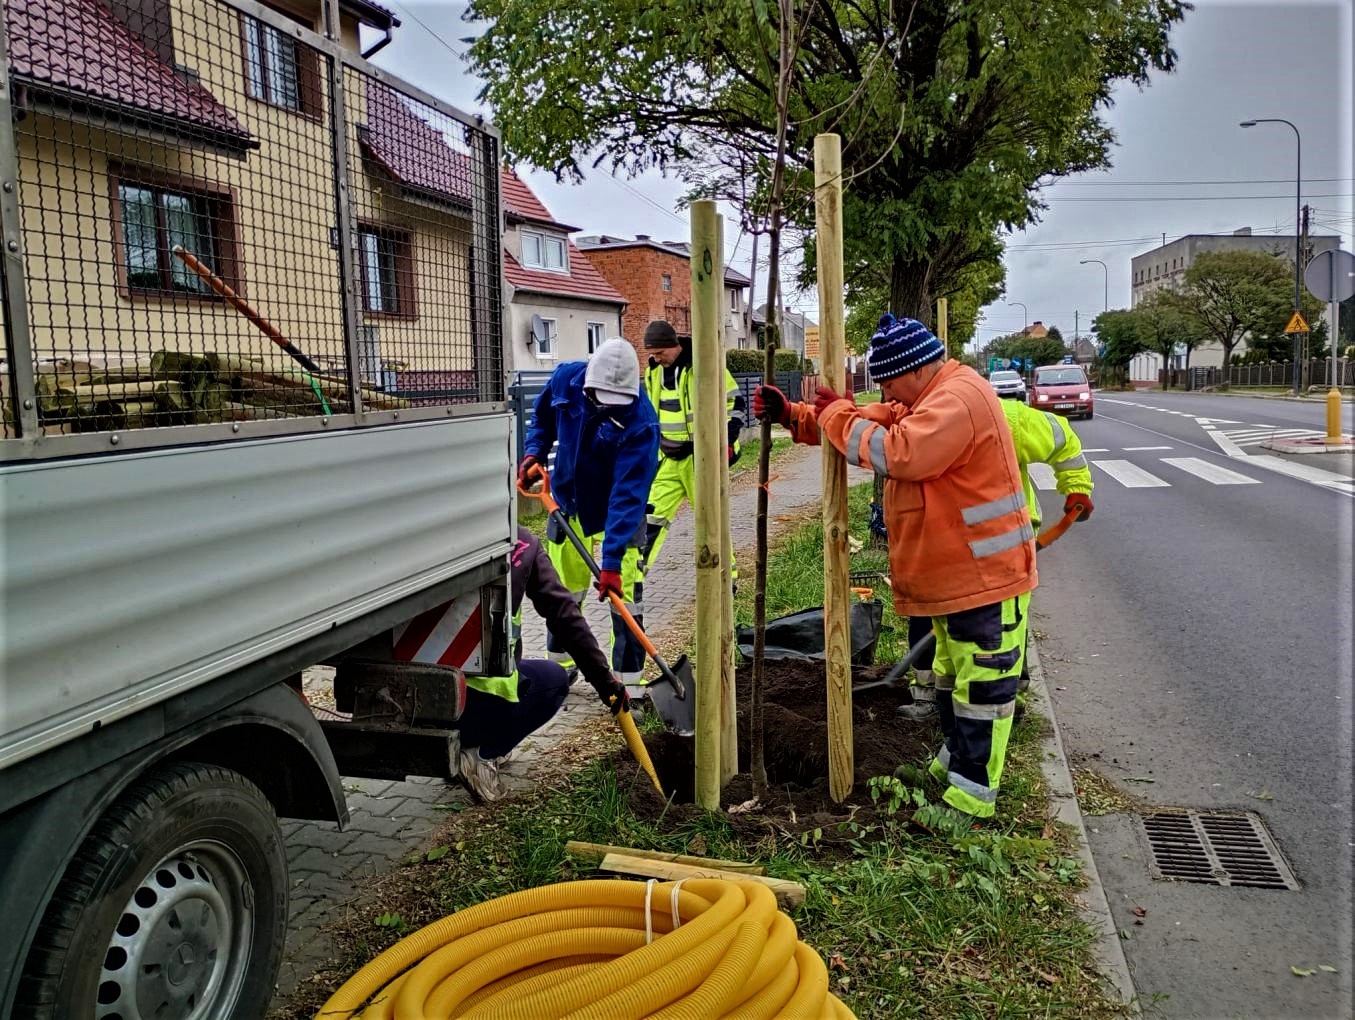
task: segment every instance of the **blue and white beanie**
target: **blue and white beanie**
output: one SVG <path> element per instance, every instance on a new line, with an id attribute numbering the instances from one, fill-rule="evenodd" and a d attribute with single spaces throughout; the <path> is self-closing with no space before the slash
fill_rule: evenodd
<path id="1" fill-rule="evenodd" d="M 940 360 L 944 354 L 943 344 L 920 322 L 910 318 L 896 319 L 891 313 L 886 313 L 879 319 L 879 328 L 871 339 L 867 360 L 870 376 L 877 380 L 890 379 L 916 370 L 929 363 Z"/>

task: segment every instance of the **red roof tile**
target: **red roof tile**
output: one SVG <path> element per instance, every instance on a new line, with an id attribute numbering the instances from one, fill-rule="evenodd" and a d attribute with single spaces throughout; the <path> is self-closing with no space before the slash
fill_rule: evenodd
<path id="1" fill-rule="evenodd" d="M 620 305 L 626 304 L 626 299 L 608 283 L 579 249 L 570 241 L 568 258 L 570 273 L 566 274 L 525 268 L 507 251 L 503 252 L 505 278 L 517 289 L 536 293 L 590 299 Z"/>
<path id="2" fill-rule="evenodd" d="M 556 220 L 545 206 L 511 167 L 504 166 L 502 174 L 502 196 L 506 211 L 509 216 L 522 220 L 555 226 L 566 233 L 579 229 Z"/>
<path id="3" fill-rule="evenodd" d="M 73 98 L 81 96 L 184 126 L 200 136 L 204 133 L 242 145 L 254 144 L 246 128 L 207 89 L 175 72 L 96 0 L 5 0 L 5 15 L 12 72 L 38 88 L 49 89 Z"/>
<path id="4" fill-rule="evenodd" d="M 359 141 L 364 151 L 399 183 L 413 189 L 443 196 L 465 203 L 470 202 L 472 166 L 468 157 L 452 149 L 443 135 L 418 115 L 393 89 L 369 79 L 366 83 L 366 123 L 359 133 Z"/>

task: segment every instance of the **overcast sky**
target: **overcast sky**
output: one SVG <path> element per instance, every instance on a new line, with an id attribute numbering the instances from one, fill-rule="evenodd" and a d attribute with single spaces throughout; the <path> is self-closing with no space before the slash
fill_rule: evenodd
<path id="1" fill-rule="evenodd" d="M 1176 74 L 1156 76 L 1148 89 L 1121 88 L 1107 116 L 1118 138 L 1111 171 L 1072 177 L 1044 190 L 1050 207 L 1039 224 L 1008 239 L 1007 295 L 984 311 L 979 342 L 1023 327 L 1023 310 L 1005 302 L 1025 302 L 1031 319 L 1057 325 L 1071 337 L 1077 310 L 1083 331 L 1103 306 L 1103 274 L 1098 264 L 1078 265 L 1081 259 L 1102 259 L 1109 268 L 1109 307 L 1129 305 L 1131 257 L 1182 234 L 1228 232 L 1247 225 L 1257 233 L 1294 232 L 1294 137 L 1282 123 L 1240 129 L 1239 120 L 1279 116 L 1295 122 L 1303 136 L 1303 200 L 1313 206 L 1313 232 L 1342 234 L 1344 248 L 1355 249 L 1355 167 L 1352 163 L 1352 52 L 1355 42 L 1351 0 L 1196 0 L 1197 8 L 1172 35 L 1180 59 Z M 654 174 L 621 181 L 598 170 L 582 186 L 558 185 L 550 175 L 526 171 L 525 178 L 557 218 L 595 232 L 686 239 L 687 216 L 675 207 L 682 185 Z M 376 62 L 463 109 L 487 113 L 474 100 L 481 84 L 464 71 L 462 39 L 477 30 L 461 20 L 466 3 L 386 0 L 404 23 Z M 727 226 L 726 243 L 731 264 L 747 271 L 751 246 Z M 817 299 L 813 291 L 789 297 L 786 305 L 815 314 Z"/>

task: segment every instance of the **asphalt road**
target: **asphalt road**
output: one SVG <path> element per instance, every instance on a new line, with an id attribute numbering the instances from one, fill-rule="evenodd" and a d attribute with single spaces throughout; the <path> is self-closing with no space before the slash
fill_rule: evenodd
<path id="1" fill-rule="evenodd" d="M 1260 815 L 1302 886 L 1297 892 L 1155 881 L 1149 877 L 1147 844 L 1135 814 L 1088 817 L 1089 836 L 1143 1006 L 1172 1017 L 1352 1017 L 1352 700 L 1352 513 L 1355 503 L 1350 454 L 1281 461 L 1262 452 L 1257 434 L 1323 429 L 1323 406 L 1206 394 L 1098 394 L 1095 420 L 1074 423 L 1093 464 L 1096 513 L 1041 557 L 1034 621 L 1073 766 L 1091 766 L 1149 805 L 1251 811 Z M 1062 509 L 1056 492 L 1043 492 L 1046 520 Z M 1264 469 L 1269 463 L 1304 477 Z"/>

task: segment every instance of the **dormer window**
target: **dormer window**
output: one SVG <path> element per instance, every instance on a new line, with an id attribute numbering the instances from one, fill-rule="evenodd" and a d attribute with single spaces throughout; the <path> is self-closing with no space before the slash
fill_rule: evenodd
<path id="1" fill-rule="evenodd" d="M 563 238 L 535 232 L 522 231 L 522 262 L 525 267 L 567 273 L 568 271 L 566 245 Z"/>

